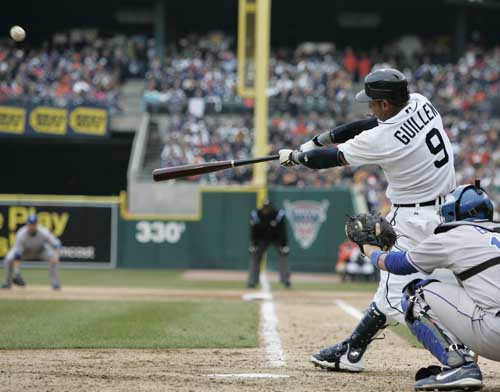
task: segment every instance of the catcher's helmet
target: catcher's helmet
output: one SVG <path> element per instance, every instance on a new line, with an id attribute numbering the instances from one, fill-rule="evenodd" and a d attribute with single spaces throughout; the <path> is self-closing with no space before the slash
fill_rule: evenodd
<path id="1" fill-rule="evenodd" d="M 367 75 L 364 80 L 365 86 L 364 90 L 357 93 L 355 99 L 359 102 L 369 102 L 373 100 L 386 100 L 392 103 L 399 104 L 405 103 L 409 100 L 408 83 L 404 74 L 396 69 L 388 68 L 383 68 L 374 71 Z"/>
<path id="2" fill-rule="evenodd" d="M 446 222 L 450 222 L 460 220 L 486 220 L 493 221 L 494 207 L 485 190 L 480 187 L 480 183 L 477 179 L 475 185 L 468 184 L 457 187 L 456 189 L 446 196 L 445 202 L 440 209 L 440 213 Z"/>

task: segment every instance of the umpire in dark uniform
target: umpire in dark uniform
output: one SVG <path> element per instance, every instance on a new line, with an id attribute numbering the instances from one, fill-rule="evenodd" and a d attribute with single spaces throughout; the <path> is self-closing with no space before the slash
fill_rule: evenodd
<path id="1" fill-rule="evenodd" d="M 290 274 L 288 270 L 288 255 L 289 251 L 288 244 L 285 211 L 282 209 L 275 209 L 269 199 L 265 201 L 261 209 L 251 211 L 250 224 L 251 231 L 250 238 L 250 248 L 251 260 L 247 287 L 252 288 L 256 287 L 259 282 L 260 268 L 262 257 L 270 245 L 276 246 L 279 256 L 279 267 L 280 281 L 285 287 L 290 288 Z"/>

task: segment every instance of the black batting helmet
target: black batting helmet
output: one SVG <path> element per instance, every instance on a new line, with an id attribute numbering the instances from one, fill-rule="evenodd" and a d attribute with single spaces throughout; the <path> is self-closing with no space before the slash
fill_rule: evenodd
<path id="1" fill-rule="evenodd" d="M 408 84 L 405 75 L 401 72 L 395 69 L 389 68 L 383 68 L 374 71 L 367 75 L 364 80 L 365 86 L 364 90 L 357 93 L 355 99 L 359 102 L 369 102 L 373 100 L 386 100 L 395 104 L 401 104 L 406 103 L 409 99 Z"/>

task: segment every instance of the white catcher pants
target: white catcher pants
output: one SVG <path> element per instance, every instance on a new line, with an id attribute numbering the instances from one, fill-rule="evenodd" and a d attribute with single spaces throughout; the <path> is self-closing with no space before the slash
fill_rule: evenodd
<path id="1" fill-rule="evenodd" d="M 396 244 L 392 250 L 399 251 L 403 251 L 410 250 L 426 238 L 432 234 L 436 226 L 441 223 L 441 219 L 438 213 L 439 205 L 434 206 L 416 207 L 392 207 L 386 218 L 393 225 L 398 237 Z M 373 299 L 379 310 L 383 312 L 388 318 L 387 322 L 393 321 L 405 324 L 404 316 L 401 306 L 402 291 L 406 284 L 415 279 L 424 279 L 429 277 L 419 272 L 409 275 L 395 275 L 381 270 L 379 285 Z M 452 272 L 447 270 L 439 270 L 434 272 L 431 276 L 444 282 L 457 285 L 458 284 Z"/>

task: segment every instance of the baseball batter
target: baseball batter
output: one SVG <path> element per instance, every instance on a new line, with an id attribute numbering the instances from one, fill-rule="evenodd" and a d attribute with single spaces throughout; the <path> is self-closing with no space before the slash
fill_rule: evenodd
<path id="1" fill-rule="evenodd" d="M 392 207 L 387 219 L 394 227 L 399 237 L 395 248 L 399 250 L 409 250 L 431 234 L 440 221 L 438 209 L 446 194 L 456 187 L 452 147 L 450 141 L 444 130 L 441 116 L 428 99 L 420 94 L 409 94 L 407 81 L 404 74 L 394 69 L 378 69 L 365 77 L 365 89 L 356 95 L 356 101 L 367 102 L 375 117 L 347 124 L 315 137 L 300 147 L 299 151 L 287 149 L 279 150 L 280 163 L 285 166 L 301 164 L 314 169 L 351 165 L 355 166 L 375 164 L 382 168 L 388 181 L 387 196 L 392 201 Z M 421 272 L 408 276 L 399 276 L 382 271 L 378 289 L 364 316 L 349 338 L 338 344 L 326 348 L 311 357 L 311 361 L 318 366 L 332 370 L 362 371 L 364 367 L 363 355 L 368 345 L 380 330 L 386 326 L 391 319 L 401 323 L 404 319 L 401 303 L 401 290 L 411 280 L 424 277 Z M 318 148 L 331 143 L 341 143 L 334 147 Z"/>
<path id="2" fill-rule="evenodd" d="M 21 278 L 19 270 L 15 271 L 15 264 L 19 264 L 21 260 L 41 260 L 48 261 L 49 265 L 49 271 L 52 287 L 53 289 L 57 290 L 61 288 L 60 279 L 58 270 L 59 262 L 59 250 L 61 247 L 61 241 L 51 234 L 48 229 L 38 224 L 37 215 L 32 215 L 28 217 L 27 224 L 19 229 L 16 235 L 16 240 L 13 249 L 10 250 L 4 260 L 4 280 L 2 288 L 10 288 L 12 283 L 24 285 L 24 280 Z M 14 272 L 17 274 L 13 277 Z"/>
<path id="3" fill-rule="evenodd" d="M 415 383 L 416 390 L 452 389 L 479 389 L 483 386 L 481 371 L 464 347 L 468 347 L 478 354 L 495 361 L 500 361 L 500 223 L 493 223 L 493 206 L 485 191 L 477 185 L 462 185 L 450 194 L 441 208 L 443 218 L 447 223 L 438 226 L 430 237 L 408 251 L 383 252 L 378 246 L 363 244 L 364 253 L 369 256 L 376 267 L 394 274 L 405 275 L 419 271 L 427 275 L 439 268 L 449 269 L 457 276 L 460 286 L 446 284 L 434 279 L 414 280 L 407 285 L 402 300 L 408 326 L 424 346 L 446 367 L 444 371 L 440 368 L 433 374 L 424 375 Z"/>

